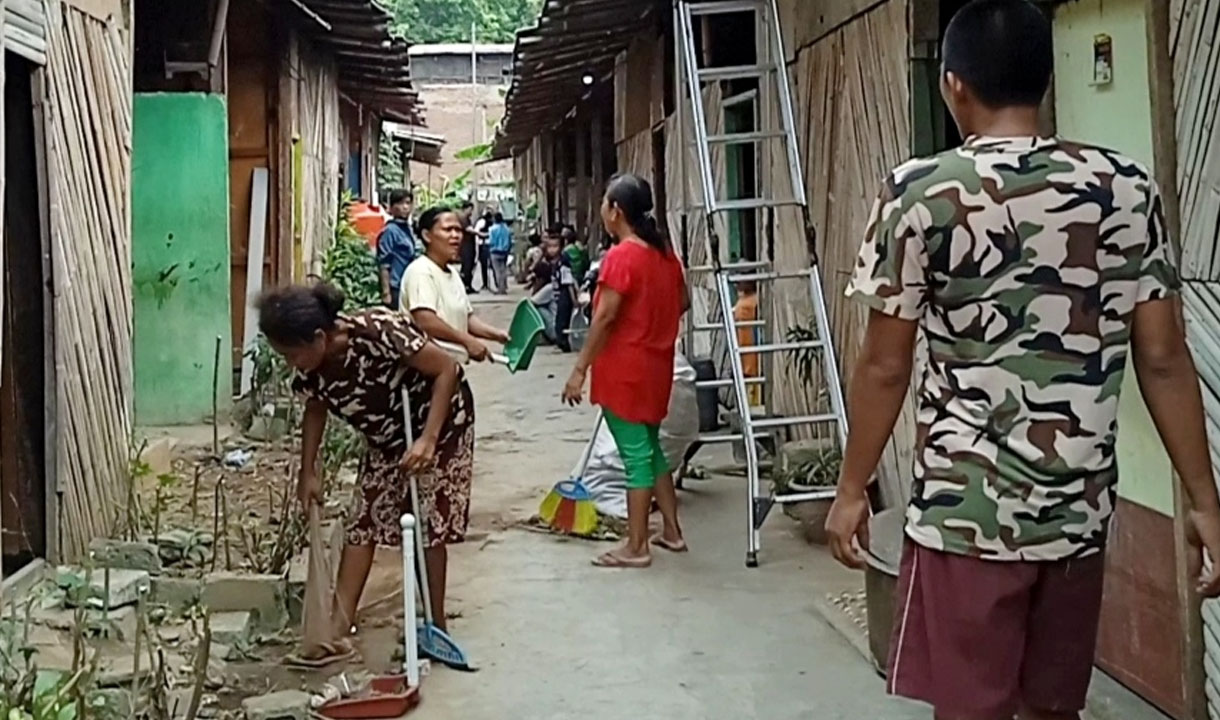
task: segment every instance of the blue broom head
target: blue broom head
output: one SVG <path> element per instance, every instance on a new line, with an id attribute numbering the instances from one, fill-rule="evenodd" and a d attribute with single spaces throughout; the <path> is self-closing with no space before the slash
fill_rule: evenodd
<path id="1" fill-rule="evenodd" d="M 433 625 L 425 623 L 418 626 L 417 636 L 419 650 L 425 656 L 452 668 L 462 670 L 468 670 L 472 669 L 464 652 L 448 634 Z"/>
<path id="2" fill-rule="evenodd" d="M 593 501 L 592 494 L 579 478 L 572 478 L 556 484 L 554 489 L 557 494 L 564 499 L 579 502 Z"/>

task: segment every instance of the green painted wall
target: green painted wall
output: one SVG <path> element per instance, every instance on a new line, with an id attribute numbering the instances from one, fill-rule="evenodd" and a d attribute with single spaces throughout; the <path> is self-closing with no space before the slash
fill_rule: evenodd
<path id="1" fill-rule="evenodd" d="M 1144 0 L 1081 0 L 1059 6 L 1055 12 L 1054 39 L 1056 52 L 1055 105 L 1057 128 L 1061 136 L 1111 147 L 1151 167 L 1153 163 L 1152 117 L 1148 81 L 1148 62 Z M 1119 492 L 1122 497 L 1167 515 L 1173 515 L 1172 467 L 1141 396 L 1133 372 L 1127 372 L 1120 404 L 1118 455 L 1121 476 Z M 1104 33 L 1111 37 L 1113 52 L 1113 81 L 1108 85 L 1092 86 L 1094 36 Z"/>
<path id="2" fill-rule="evenodd" d="M 205 423 L 212 414 L 212 382 L 216 337 L 221 337 L 220 406 L 223 419 L 232 395 L 231 350 L 228 138 L 226 104 L 220 95 L 154 93 L 134 96 L 132 183 L 134 358 L 136 422 L 142 425 L 171 425 Z"/>

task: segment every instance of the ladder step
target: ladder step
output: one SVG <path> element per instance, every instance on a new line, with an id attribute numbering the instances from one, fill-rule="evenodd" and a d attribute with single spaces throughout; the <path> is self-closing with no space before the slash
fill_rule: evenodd
<path id="1" fill-rule="evenodd" d="M 784 495 L 778 495 L 773 497 L 773 502 L 777 504 L 794 503 L 821 500 L 834 499 L 836 495 L 836 490 L 833 486 L 828 488 L 801 493 L 796 493 Z"/>
<path id="2" fill-rule="evenodd" d="M 706 323 L 704 324 L 697 324 L 692 328 L 696 331 L 705 332 L 716 332 L 724 330 L 724 325 L 720 323 Z M 740 328 L 765 327 L 768 323 L 764 320 L 753 320 L 749 321 L 739 321 L 735 322 L 735 327 Z"/>
<path id="3" fill-rule="evenodd" d="M 735 381 L 731 378 L 719 378 L 721 379 L 698 381 L 695 384 L 696 388 L 717 388 L 732 387 Z M 767 378 L 763 377 L 751 377 L 745 379 L 745 385 L 760 385 L 765 384 Z"/>
<path id="4" fill-rule="evenodd" d="M 729 200 L 719 199 L 718 198 L 713 209 L 715 212 L 736 211 L 754 209 L 762 209 L 772 207 L 778 207 L 796 204 L 792 201 L 782 201 L 771 199 L 751 198 Z"/>
<path id="5" fill-rule="evenodd" d="M 819 340 L 803 341 L 745 346 L 741 346 L 738 350 L 739 354 L 744 355 L 770 353 L 790 351 L 810 349 L 819 349 L 823 347 L 823 342 Z"/>
<path id="6" fill-rule="evenodd" d="M 776 139 L 787 139 L 788 135 L 785 131 L 756 131 L 754 132 L 732 133 L 727 134 L 711 135 L 706 139 L 709 144 L 738 144 L 755 143 L 767 140 Z"/>
<path id="7" fill-rule="evenodd" d="M 692 16 L 738 13 L 742 12 L 757 11 L 761 9 L 762 4 L 756 0 L 736 0 L 732 2 L 704 2 L 688 3 L 687 7 Z"/>
<path id="8" fill-rule="evenodd" d="M 700 80 L 709 82 L 716 81 L 755 78 L 763 78 L 766 74 L 775 72 L 776 68 L 775 64 L 767 64 L 702 68 L 697 71 Z"/>
<path id="9" fill-rule="evenodd" d="M 775 428 L 831 422 L 837 422 L 838 418 L 832 413 L 827 414 L 781 417 L 765 418 L 752 418 L 750 424 L 757 428 Z"/>
<path id="10" fill-rule="evenodd" d="M 770 263 L 765 261 L 737 261 L 739 262 L 725 263 L 720 266 L 719 272 L 733 272 L 741 270 L 752 270 L 769 267 Z M 687 268 L 687 274 L 704 273 L 712 273 L 718 270 L 717 266 L 711 265 L 700 265 Z"/>
<path id="11" fill-rule="evenodd" d="M 731 433 L 729 434 L 711 434 L 698 436 L 698 442 L 705 444 L 718 444 L 744 441 L 744 434 L 740 433 Z M 769 438 L 771 433 L 754 433 L 755 440 L 759 440 Z"/>
<path id="12" fill-rule="evenodd" d="M 803 278 L 801 279 L 809 278 L 812 273 L 812 269 L 804 269 L 799 271 L 785 272 L 768 272 L 737 274 L 733 274 L 729 276 L 729 280 L 734 283 L 741 282 L 760 282 Z"/>

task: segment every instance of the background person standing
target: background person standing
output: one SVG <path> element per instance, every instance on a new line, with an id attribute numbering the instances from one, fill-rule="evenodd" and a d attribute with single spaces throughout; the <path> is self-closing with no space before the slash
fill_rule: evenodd
<path id="1" fill-rule="evenodd" d="M 460 275 L 467 293 L 472 294 L 476 292 L 473 286 L 474 271 L 477 260 L 477 253 L 478 239 L 474 214 L 474 203 L 467 201 L 462 204 L 460 218 L 463 234 L 459 251 Z"/>
<path id="2" fill-rule="evenodd" d="M 382 297 L 383 302 L 387 307 L 398 308 L 400 296 L 401 279 L 406 268 L 415 257 L 415 240 L 411 225 L 411 217 L 413 198 L 411 191 L 406 189 L 393 189 L 388 192 L 389 209 L 391 219 L 382 230 L 377 239 L 377 256 Z"/>
<path id="3" fill-rule="evenodd" d="M 513 249 L 513 239 L 512 232 L 501 213 L 497 212 L 493 217 L 493 221 L 489 231 L 489 252 L 495 280 L 494 294 L 503 295 L 507 294 L 508 270 L 508 261 Z"/>

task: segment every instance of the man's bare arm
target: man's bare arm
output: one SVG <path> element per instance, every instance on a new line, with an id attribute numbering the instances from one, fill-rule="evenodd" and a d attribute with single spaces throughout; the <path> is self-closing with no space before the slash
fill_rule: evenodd
<path id="1" fill-rule="evenodd" d="M 1184 323 L 1179 298 L 1169 298 L 1141 303 L 1136 307 L 1132 330 L 1132 360 L 1143 397 L 1191 505 L 1191 516 L 1195 529 L 1214 562 L 1211 572 L 1201 580 L 1199 590 L 1210 597 L 1220 594 L 1220 500 L 1217 495 L 1205 427 L 1204 413 L 1197 371 L 1186 343 Z"/>
<path id="2" fill-rule="evenodd" d="M 918 323 L 890 316 L 874 310 L 870 312 L 863 347 L 855 366 L 847 398 L 847 409 L 851 424 L 838 484 L 835 505 L 827 524 L 833 554 L 840 562 L 855 567 L 863 567 L 863 561 L 852 545 L 853 538 L 859 538 L 862 546 L 866 543 L 868 511 L 867 487 L 889 439 L 909 389 Z"/>

